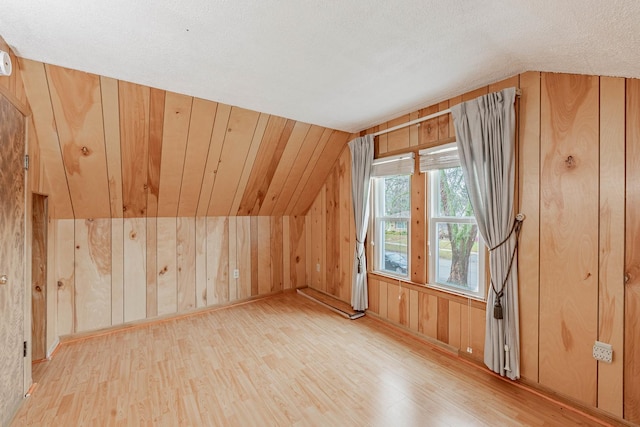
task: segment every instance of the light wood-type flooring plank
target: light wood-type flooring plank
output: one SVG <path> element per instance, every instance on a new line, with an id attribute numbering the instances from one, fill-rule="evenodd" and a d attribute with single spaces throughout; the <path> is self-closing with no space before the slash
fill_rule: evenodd
<path id="1" fill-rule="evenodd" d="M 41 368 L 39 386 L 18 412 L 13 425 L 217 425 L 234 426 L 263 425 L 346 425 L 359 426 L 380 425 L 487 426 L 594 425 L 595 421 L 501 379 L 368 317 L 351 322 L 300 295 L 288 294 L 176 320 L 171 320 L 63 345 L 56 357 Z"/>

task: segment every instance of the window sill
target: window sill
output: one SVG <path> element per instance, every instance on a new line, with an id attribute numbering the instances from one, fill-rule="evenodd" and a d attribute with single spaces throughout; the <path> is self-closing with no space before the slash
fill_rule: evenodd
<path id="1" fill-rule="evenodd" d="M 438 285 L 440 284 L 435 284 L 425 283 L 424 287 L 425 286 L 432 289 L 442 292 L 462 297 L 468 299 L 484 303 L 486 304 L 486 297 L 482 297 L 475 295 L 466 293 L 462 291 L 458 291 L 455 289 L 444 286 Z"/>

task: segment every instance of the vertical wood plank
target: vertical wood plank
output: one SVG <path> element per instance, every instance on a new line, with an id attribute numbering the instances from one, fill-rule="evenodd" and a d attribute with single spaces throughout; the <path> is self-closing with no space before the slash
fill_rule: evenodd
<path id="1" fill-rule="evenodd" d="M 57 258 L 58 240 L 57 236 L 58 228 L 58 220 L 53 220 L 49 216 L 47 226 L 47 303 L 46 322 L 47 326 L 46 331 L 46 344 L 47 354 L 51 350 L 53 345 L 61 334 L 58 330 L 59 317 L 58 316 L 58 277 Z"/>
<path id="2" fill-rule="evenodd" d="M 285 256 L 283 252 L 283 222 L 282 217 L 270 217 L 270 245 L 271 267 L 271 286 L 270 291 L 274 292 L 284 290 L 283 275 L 283 260 Z"/>
<path id="3" fill-rule="evenodd" d="M 157 293 L 157 314 L 160 316 L 177 312 L 177 272 L 176 259 L 177 237 L 177 222 L 176 218 L 157 218 L 157 264 L 156 269 L 158 290 Z"/>
<path id="4" fill-rule="evenodd" d="M 598 362 L 598 407 L 619 417 L 623 417 L 624 323 L 624 272 L 625 232 L 624 228 L 625 184 L 625 80 L 621 78 L 600 77 L 600 204 L 599 217 L 600 221 L 599 264 L 599 323 L 598 340 L 612 345 L 615 355 L 611 364 Z"/>
<path id="5" fill-rule="evenodd" d="M 104 139 L 107 163 L 108 183 L 111 217 L 114 218 L 122 218 L 123 212 L 121 146 L 120 137 L 119 102 L 118 84 L 117 80 L 101 76 L 100 79 L 104 133 Z"/>
<path id="6" fill-rule="evenodd" d="M 227 126 L 231 110 L 231 106 L 224 104 L 218 104 L 217 110 L 208 150 L 206 163 L 200 191 L 200 195 L 198 201 L 197 216 L 206 216 L 210 201 L 213 187 L 216 176 L 222 148 L 227 130 Z"/>
<path id="7" fill-rule="evenodd" d="M 419 128 L 419 143 L 422 145 L 434 146 L 439 137 L 439 118 L 434 118 L 420 123 Z M 418 112 L 420 117 L 425 117 L 435 113 L 439 111 L 439 105 L 432 105 L 432 106 L 422 109 Z"/>
<path id="8" fill-rule="evenodd" d="M 379 280 L 379 315 L 383 318 L 388 318 L 388 286 L 387 282 L 383 280 Z"/>
<path id="9" fill-rule="evenodd" d="M 256 218 L 258 225 L 257 229 L 258 233 L 258 263 L 256 267 L 258 274 L 258 293 L 262 295 L 271 292 L 272 288 L 272 276 L 271 271 L 272 267 L 271 262 L 271 224 L 270 217 L 260 216 Z"/>
<path id="10" fill-rule="evenodd" d="M 276 116 L 270 116 L 254 163 L 240 204 L 237 211 L 238 215 L 257 215 L 259 212 L 269 187 L 296 121 L 289 120 Z"/>
<path id="11" fill-rule="evenodd" d="M 447 139 L 451 136 L 449 123 L 450 119 L 450 114 L 444 114 L 438 118 L 437 124 L 438 128 L 438 140 L 442 140 Z M 438 103 L 438 111 L 442 111 L 449 108 L 449 100 Z"/>
<path id="12" fill-rule="evenodd" d="M 146 243 L 146 218 L 124 218 L 124 321 L 127 322 L 143 319 L 147 316 L 146 310 L 147 306 L 146 301 L 146 254 L 147 250 Z"/>
<path id="13" fill-rule="evenodd" d="M 541 122 L 541 228 L 540 285 L 540 383 L 589 405 L 596 406 L 597 382 L 597 363 L 592 357 L 592 346 L 597 335 L 598 277 L 598 123 L 598 77 L 544 73 L 542 77 Z"/>
<path id="14" fill-rule="evenodd" d="M 640 188 L 637 184 L 640 180 L 640 79 L 627 79 L 626 84 L 626 145 L 626 203 L 625 274 L 628 279 L 625 288 L 625 322 L 624 355 L 624 416 L 626 420 L 640 424 L 640 390 L 637 385 L 640 374 L 640 247 L 638 243 L 638 237 L 640 233 Z"/>
<path id="15" fill-rule="evenodd" d="M 77 218 L 110 218 L 110 206 L 106 156 L 103 126 L 102 106 L 99 76 L 51 65 L 45 65 L 48 80 L 51 99 L 69 190 L 74 207 L 74 213 Z"/>
<path id="16" fill-rule="evenodd" d="M 268 114 L 261 113 L 251 142 L 250 147 L 243 166 L 242 173 L 239 180 L 238 186 L 230 211 L 230 215 L 236 215 L 239 210 L 247 188 L 258 154 L 258 150 L 260 149 L 270 117 Z"/>
<path id="17" fill-rule="evenodd" d="M 178 213 L 178 206 L 183 174 L 193 99 L 192 97 L 166 91 L 163 131 L 162 152 L 161 159 L 158 202 L 158 216 L 165 217 L 176 217 Z"/>
<path id="18" fill-rule="evenodd" d="M 308 256 L 311 264 L 310 269 L 310 277 L 309 286 L 320 291 L 326 292 L 326 283 L 322 278 L 321 271 L 325 268 L 322 262 L 322 258 L 324 241 L 322 238 L 322 231 L 325 226 L 321 221 L 322 217 L 322 201 L 321 196 L 325 193 L 322 191 L 313 203 L 307 216 L 307 222 L 310 233 L 311 247 Z"/>
<path id="19" fill-rule="evenodd" d="M 456 302 L 449 301 L 449 311 L 448 324 L 449 328 L 448 333 L 448 344 L 456 348 L 461 349 L 461 312 L 464 311 L 465 319 L 468 314 L 466 308 L 462 309 L 460 304 Z"/>
<path id="20" fill-rule="evenodd" d="M 192 310 L 196 308 L 196 219 L 193 217 L 178 217 L 176 239 L 177 245 L 176 252 L 177 260 L 178 312 L 183 312 Z"/>
<path id="21" fill-rule="evenodd" d="M 287 216 L 291 214 L 303 191 L 323 151 L 333 132 L 331 129 L 325 129 L 319 139 L 315 142 L 311 141 L 315 148 L 309 160 L 301 178 L 300 178 L 296 187 L 286 208 L 285 213 Z"/>
<path id="22" fill-rule="evenodd" d="M 540 72 L 528 72 L 521 75 L 520 82 L 522 93 L 519 103 L 519 127 L 518 190 L 520 211 L 527 216 L 521 232 L 518 250 L 518 273 L 520 309 L 521 376 L 538 383 L 539 337 L 538 333 L 539 323 L 539 268 L 540 246 L 540 92 Z"/>
<path id="23" fill-rule="evenodd" d="M 149 132 L 148 153 L 147 176 L 146 180 L 147 200 L 147 217 L 156 217 L 158 214 L 158 202 L 160 189 L 160 185 L 163 143 L 165 103 L 166 99 L 166 92 L 159 89 L 151 88 L 149 95 Z"/>
<path id="24" fill-rule="evenodd" d="M 410 147 L 414 147 L 419 145 L 420 140 L 419 135 L 420 130 L 420 126 L 414 125 L 409 127 L 409 135 Z M 409 114 L 409 122 L 419 118 L 419 111 L 416 111 Z"/>
<path id="25" fill-rule="evenodd" d="M 449 300 L 445 298 L 438 298 L 437 307 L 437 339 L 445 343 L 449 343 Z"/>
<path id="26" fill-rule="evenodd" d="M 310 129 L 310 125 L 300 122 L 296 122 L 291 133 L 276 169 L 272 179 L 270 183 L 260 210 L 260 215 L 281 215 L 283 212 L 273 212 L 279 196 L 284 187 L 290 172 L 294 166 L 296 158 L 305 139 Z"/>
<path id="27" fill-rule="evenodd" d="M 251 220 L 251 228 L 250 232 L 251 238 L 251 256 L 252 264 L 255 268 L 252 268 L 251 283 L 251 295 L 259 295 L 259 273 L 258 269 L 259 261 L 259 243 L 258 216 L 252 216 L 250 222 Z"/>
<path id="28" fill-rule="evenodd" d="M 386 134 L 387 138 L 387 152 L 394 152 L 400 150 L 408 149 L 410 146 L 410 134 L 408 126 L 400 129 L 390 132 Z M 387 128 L 391 128 L 400 124 L 403 124 L 409 121 L 409 115 L 407 114 L 389 121 L 387 123 Z"/>
<path id="29" fill-rule="evenodd" d="M 199 98 L 194 98 L 192 108 L 188 133 L 188 139 L 185 154 L 184 165 L 178 207 L 178 217 L 196 216 L 198 201 L 204 173 L 215 117 L 218 105 L 216 102 L 207 101 Z"/>
<path id="30" fill-rule="evenodd" d="M 206 217 L 207 237 L 206 247 L 207 285 L 207 295 L 206 302 L 208 306 L 220 303 L 229 302 L 229 220 L 225 217 Z"/>
<path id="31" fill-rule="evenodd" d="M 217 170 L 208 211 L 208 216 L 230 215 L 231 206 L 235 197 L 242 171 L 242 167 L 238 166 L 244 164 L 251 145 L 260 114 L 254 111 L 233 107 L 229 118 L 227 130 Z"/>
<path id="32" fill-rule="evenodd" d="M 146 316 L 149 318 L 156 317 L 158 313 L 157 311 L 158 303 L 158 281 L 157 268 L 158 264 L 157 255 L 157 217 L 151 216 L 146 219 L 146 262 Z"/>
<path id="33" fill-rule="evenodd" d="M 283 216 L 294 195 L 296 189 L 309 164 L 311 158 L 316 148 L 316 144 L 323 135 L 325 128 L 317 126 L 310 126 L 302 143 L 295 159 L 290 166 L 286 180 L 282 185 L 277 201 L 273 208 L 272 215 L 277 216 Z"/>
<path id="34" fill-rule="evenodd" d="M 338 285 L 339 291 L 338 295 L 341 300 L 350 303 L 351 299 L 351 291 L 353 260 L 355 244 L 355 230 L 352 234 L 351 225 L 351 219 L 353 215 L 351 188 L 351 160 L 350 151 L 345 149 L 339 158 L 337 165 L 338 171 L 338 204 L 337 208 L 339 235 L 339 258 L 340 262 L 339 281 Z"/>
<path id="35" fill-rule="evenodd" d="M 379 280 L 374 278 L 369 275 L 367 282 L 368 286 L 368 306 L 367 312 L 372 312 L 379 315 L 380 309 L 380 293 L 379 289 L 380 287 Z"/>
<path id="36" fill-rule="evenodd" d="M 50 292 L 47 280 L 47 262 L 48 258 L 47 243 L 47 211 L 46 207 L 47 201 L 46 197 L 37 194 L 27 195 L 27 202 L 31 207 L 27 206 L 27 227 L 25 239 L 31 246 L 31 265 L 26 265 L 31 273 L 30 278 L 25 276 L 25 282 L 29 283 L 31 292 L 25 295 L 26 303 L 31 305 L 31 360 L 39 360 L 47 357 L 47 342 L 46 338 L 47 322 L 47 316 L 48 296 Z M 31 232 L 28 231 L 31 226 Z"/>
<path id="37" fill-rule="evenodd" d="M 55 269 L 55 285 L 57 288 L 57 330 L 60 335 L 67 335 L 75 332 L 74 323 L 75 291 L 75 252 L 74 248 L 75 240 L 75 227 L 74 220 L 65 219 L 56 221 L 53 225 L 55 228 L 55 257 L 54 261 Z"/>
<path id="38" fill-rule="evenodd" d="M 283 217 L 283 231 L 282 235 L 283 245 L 283 289 L 291 289 L 291 276 L 290 272 L 291 266 L 291 257 L 290 259 L 291 249 L 290 224 L 288 215 L 287 217 Z"/>
<path id="39" fill-rule="evenodd" d="M 414 173 L 411 177 L 411 216 L 410 257 L 411 281 L 418 283 L 427 283 L 426 268 L 427 260 L 426 231 L 426 174 L 420 173 Z M 419 171 L 419 156 L 416 156 L 416 171 Z"/>
<path id="40" fill-rule="evenodd" d="M 124 226 L 123 219 L 120 217 L 111 219 L 111 230 L 112 234 L 111 241 L 111 256 L 112 260 L 111 283 L 111 307 L 112 311 L 111 318 L 112 325 L 118 325 L 123 323 L 124 319 Z"/>
<path id="41" fill-rule="evenodd" d="M 295 288 L 303 287 L 307 284 L 305 267 L 306 263 L 306 245 L 305 222 L 305 216 L 290 216 L 290 241 L 291 245 L 290 260 L 291 283 L 291 287 Z"/>
<path id="42" fill-rule="evenodd" d="M 228 228 L 228 243 L 229 247 L 228 252 L 229 273 L 228 288 L 229 301 L 235 301 L 238 297 L 238 279 L 234 277 L 234 272 L 236 269 L 240 273 L 237 257 L 238 246 L 237 217 L 229 217 L 228 220 L 229 225 Z"/>
<path id="43" fill-rule="evenodd" d="M 62 218 L 69 219 L 74 218 L 73 208 L 62 160 L 62 156 L 52 107 L 44 63 L 21 59 L 20 63 L 22 67 L 22 76 L 28 96 L 33 116 L 34 129 L 37 134 L 42 163 L 45 169 L 50 190 L 49 205 L 49 215 L 53 218 Z"/>
<path id="44" fill-rule="evenodd" d="M 111 219 L 76 219 L 75 224 L 75 310 L 75 331 L 80 332 L 107 327 L 111 325 L 111 272 L 112 268 L 111 259 Z"/>
<path id="45" fill-rule="evenodd" d="M 238 217 L 235 218 L 237 226 L 237 237 L 236 254 L 237 252 L 236 264 L 239 271 L 239 277 L 237 280 L 237 297 L 240 299 L 244 299 L 250 297 L 252 284 L 251 283 L 252 271 L 251 246 L 251 238 L 250 229 L 251 231 L 250 217 Z"/>
<path id="46" fill-rule="evenodd" d="M 419 307 L 418 332 L 435 339 L 437 339 L 438 333 L 438 297 L 424 293 L 420 293 L 418 298 L 419 302 Z"/>
<path id="47" fill-rule="evenodd" d="M 120 80 L 119 88 L 120 138 L 121 148 L 122 172 L 123 214 L 125 218 L 145 217 L 147 208 L 147 171 L 140 166 L 148 163 L 149 143 L 149 118 L 150 88 Z M 128 314 L 134 315 L 134 311 Z M 128 225 L 133 226 L 133 222 Z M 135 316 L 141 314 L 137 312 Z"/>
<path id="48" fill-rule="evenodd" d="M 196 270 L 195 275 L 196 307 L 201 308 L 207 306 L 207 257 L 206 253 L 207 245 L 207 222 L 206 217 L 197 217 L 195 220 L 195 236 L 196 242 L 195 251 L 195 266 Z"/>

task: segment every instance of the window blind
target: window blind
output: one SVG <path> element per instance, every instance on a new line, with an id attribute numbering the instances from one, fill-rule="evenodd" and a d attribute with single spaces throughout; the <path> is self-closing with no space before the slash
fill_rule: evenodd
<path id="1" fill-rule="evenodd" d="M 415 169 L 415 156 L 413 152 L 403 154 L 386 157 L 374 160 L 372 170 L 371 177 L 379 177 L 401 175 L 413 174 Z"/>
<path id="2" fill-rule="evenodd" d="M 426 149 L 419 150 L 419 162 L 420 172 L 426 172 L 428 171 L 456 167 L 460 165 L 457 146 L 456 142 Z"/>

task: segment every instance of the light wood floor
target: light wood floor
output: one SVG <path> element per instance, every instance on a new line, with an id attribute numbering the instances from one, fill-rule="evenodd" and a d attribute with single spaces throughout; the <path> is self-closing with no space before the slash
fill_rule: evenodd
<path id="1" fill-rule="evenodd" d="M 350 321 L 298 295 L 287 294 L 242 305 L 67 344 L 60 349 L 52 361 L 36 366 L 39 385 L 32 396 L 25 400 L 12 425 L 64 426 L 89 425 L 176 426 L 180 425 L 267 426 L 435 426 L 594 425 L 593 421 L 507 383 L 410 337 L 399 334 L 377 320 L 367 317 Z"/>

